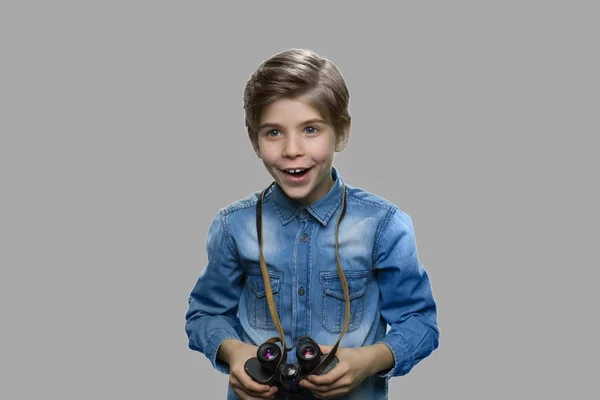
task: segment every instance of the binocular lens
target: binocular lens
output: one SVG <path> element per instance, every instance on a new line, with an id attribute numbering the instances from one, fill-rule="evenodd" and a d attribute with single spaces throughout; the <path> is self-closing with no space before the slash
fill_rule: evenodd
<path id="1" fill-rule="evenodd" d="M 303 343 L 298 347 L 297 352 L 298 360 L 303 368 L 308 371 L 314 369 L 318 364 L 320 360 L 320 350 L 317 344 L 311 341 L 306 341 L 308 342 Z"/>
<path id="2" fill-rule="evenodd" d="M 271 360 L 275 358 L 276 357 L 276 353 L 275 352 L 272 348 L 269 348 L 265 350 L 263 354 L 264 359 L 269 360 Z"/>
<path id="3" fill-rule="evenodd" d="M 281 352 L 278 346 L 272 343 L 265 343 L 259 347 L 257 353 L 257 357 L 263 367 L 269 370 L 273 370 L 277 365 L 281 356 Z"/>
<path id="4" fill-rule="evenodd" d="M 308 346 L 303 349 L 302 354 L 303 358 L 308 360 L 314 357 L 316 353 L 314 348 L 312 346 Z"/>
<path id="5" fill-rule="evenodd" d="M 279 363 L 282 354 L 279 347 L 272 343 L 265 343 L 259 347 L 257 353 L 257 357 L 262 369 L 271 373 L 275 371 Z"/>

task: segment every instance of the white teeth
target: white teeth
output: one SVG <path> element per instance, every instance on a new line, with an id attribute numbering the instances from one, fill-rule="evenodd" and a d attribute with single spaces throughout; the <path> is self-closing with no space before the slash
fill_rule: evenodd
<path id="1" fill-rule="evenodd" d="M 288 169 L 290 170 L 285 170 L 289 173 L 298 173 L 303 171 L 306 169 Z"/>

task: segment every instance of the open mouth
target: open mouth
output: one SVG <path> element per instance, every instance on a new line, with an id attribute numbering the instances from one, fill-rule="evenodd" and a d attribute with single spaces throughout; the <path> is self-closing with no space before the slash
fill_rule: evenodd
<path id="1" fill-rule="evenodd" d="M 291 169 L 283 170 L 286 175 L 293 178 L 301 178 L 307 175 L 310 170 L 310 168 L 300 168 L 298 169 Z"/>

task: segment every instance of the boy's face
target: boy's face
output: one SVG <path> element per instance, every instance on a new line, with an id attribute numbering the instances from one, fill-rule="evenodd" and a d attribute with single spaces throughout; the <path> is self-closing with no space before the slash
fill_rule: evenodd
<path id="1" fill-rule="evenodd" d="M 347 142 L 349 128 L 336 137 L 334 129 L 309 103 L 301 99 L 280 99 L 275 101 L 264 110 L 259 126 L 257 142 L 253 144 L 257 156 L 261 158 L 267 170 L 288 196 L 292 199 L 302 204 L 310 204 L 320 199 L 330 190 L 332 184 L 331 171 L 335 152 L 343 150 Z M 293 171 L 298 169 L 304 170 L 297 173 Z"/>

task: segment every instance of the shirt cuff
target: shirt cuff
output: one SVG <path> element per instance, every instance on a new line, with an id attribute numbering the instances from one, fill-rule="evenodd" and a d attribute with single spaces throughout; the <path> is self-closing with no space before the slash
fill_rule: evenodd
<path id="1" fill-rule="evenodd" d="M 228 364 L 221 360 L 217 358 L 218 351 L 220 347 L 224 340 L 229 339 L 235 339 L 239 340 L 240 338 L 230 332 L 223 330 L 219 330 L 214 332 L 212 337 L 207 348 L 211 350 L 209 350 L 206 355 L 215 369 L 220 372 L 226 374 L 230 374 L 230 368 Z"/>
<path id="2" fill-rule="evenodd" d="M 381 371 L 375 374 L 375 376 L 386 379 L 393 377 L 406 375 L 411 370 L 412 364 L 412 357 L 407 344 L 401 336 L 393 335 L 388 335 L 376 343 L 383 343 L 389 348 L 393 355 L 394 359 L 394 366 L 387 370 Z"/>

